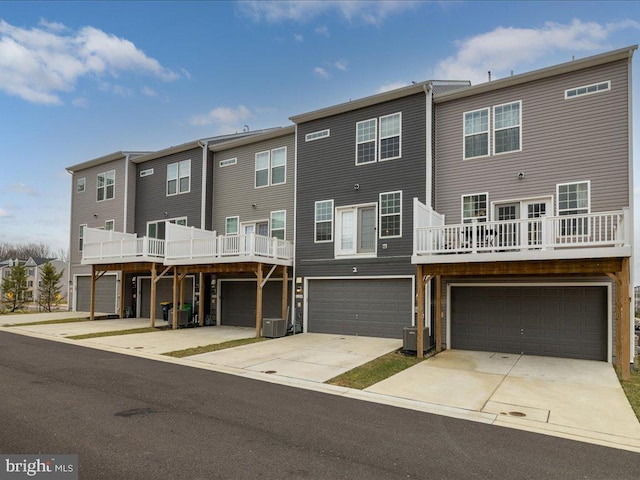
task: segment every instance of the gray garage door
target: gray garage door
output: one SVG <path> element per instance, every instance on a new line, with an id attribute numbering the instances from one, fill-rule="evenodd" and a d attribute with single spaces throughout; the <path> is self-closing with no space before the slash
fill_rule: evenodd
<path id="1" fill-rule="evenodd" d="M 221 306 L 221 325 L 255 327 L 256 303 L 256 281 L 222 281 L 220 298 Z M 274 280 L 267 282 L 263 288 L 263 318 L 282 318 L 282 280 Z"/>
<path id="2" fill-rule="evenodd" d="M 173 302 L 173 278 L 163 278 L 158 281 L 156 285 L 156 319 L 163 319 L 163 314 L 161 302 Z M 150 318 L 151 279 L 147 278 L 141 279 L 140 300 L 140 309 L 139 318 Z M 184 303 L 193 303 L 193 280 L 190 276 L 184 279 Z M 195 313 L 195 307 L 193 307 L 193 313 Z"/>
<path id="3" fill-rule="evenodd" d="M 95 290 L 95 312 L 104 313 L 115 313 L 116 309 L 117 292 L 116 287 L 116 275 L 104 275 L 97 280 Z M 78 276 L 76 280 L 76 311 L 90 311 L 91 280 L 90 276 Z"/>
<path id="4" fill-rule="evenodd" d="M 413 296 L 411 279 L 389 279 L 339 280 L 309 280 L 308 285 L 308 331 L 312 332 L 392 338 L 402 338 L 402 328 L 412 324 L 412 312 Z"/>
<path id="5" fill-rule="evenodd" d="M 451 346 L 455 349 L 489 351 L 598 360 L 607 360 L 607 288 L 592 286 L 514 287 L 477 287 L 451 287 Z"/>

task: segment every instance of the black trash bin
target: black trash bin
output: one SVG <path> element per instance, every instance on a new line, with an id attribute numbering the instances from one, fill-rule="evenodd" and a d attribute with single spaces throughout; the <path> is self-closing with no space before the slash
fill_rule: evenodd
<path id="1" fill-rule="evenodd" d="M 168 322 L 169 320 L 169 311 L 173 306 L 173 302 L 161 302 L 160 304 L 162 308 L 163 316 L 163 320 Z"/>

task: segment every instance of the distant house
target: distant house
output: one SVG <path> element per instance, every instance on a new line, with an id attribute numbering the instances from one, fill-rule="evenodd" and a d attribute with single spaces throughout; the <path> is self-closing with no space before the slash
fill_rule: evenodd
<path id="1" fill-rule="evenodd" d="M 69 280 L 68 267 L 66 262 L 53 258 L 30 257 L 26 260 L 16 259 L 9 259 L 0 261 L 0 278 L 4 278 L 10 275 L 11 268 L 19 264 L 25 266 L 27 277 L 27 288 L 25 302 L 38 302 L 39 296 L 39 288 L 42 278 L 42 267 L 48 262 L 52 264 L 58 273 L 64 272 L 58 285 L 61 289 L 60 298 L 65 304 L 68 300 Z"/>

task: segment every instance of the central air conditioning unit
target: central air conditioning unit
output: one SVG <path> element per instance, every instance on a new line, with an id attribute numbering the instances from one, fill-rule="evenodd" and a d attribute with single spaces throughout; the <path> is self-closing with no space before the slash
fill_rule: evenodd
<path id="1" fill-rule="evenodd" d="M 417 352 L 417 327 L 403 327 L 403 351 L 410 352 Z M 430 347 L 430 338 L 428 328 L 425 327 L 423 331 L 423 351 L 427 351 Z"/>
<path id="2" fill-rule="evenodd" d="M 264 337 L 271 338 L 277 338 L 285 336 L 286 332 L 286 320 L 281 318 L 264 318 L 263 321 L 262 333 Z"/>

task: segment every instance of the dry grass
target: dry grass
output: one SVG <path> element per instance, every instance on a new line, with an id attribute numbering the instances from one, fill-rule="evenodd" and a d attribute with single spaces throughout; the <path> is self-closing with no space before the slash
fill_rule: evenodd
<path id="1" fill-rule="evenodd" d="M 269 339 L 263 337 L 257 338 L 252 338 L 241 339 L 224 342 L 222 343 L 196 347 L 164 353 L 163 355 L 179 358 L 226 349 L 268 340 Z"/>
<path id="2" fill-rule="evenodd" d="M 622 381 L 621 379 L 621 384 L 626 395 L 638 419 L 640 420 L 640 371 L 633 371 L 632 369 L 630 379 L 627 381 Z"/>
<path id="3" fill-rule="evenodd" d="M 116 336 L 133 334 L 142 333 L 148 333 L 160 331 L 170 329 L 166 325 L 161 327 L 147 327 L 131 329 L 111 331 L 91 333 L 88 334 L 74 335 L 66 337 L 67 338 L 77 340 L 93 338 L 105 337 L 110 336 Z"/>
<path id="4" fill-rule="evenodd" d="M 69 318 L 67 319 L 61 319 L 42 321 L 31 322 L 27 323 L 8 324 L 2 325 L 5 327 L 17 327 L 28 326 L 41 325 L 58 324 L 69 323 L 82 322 L 86 322 L 91 321 L 86 318 Z"/>

